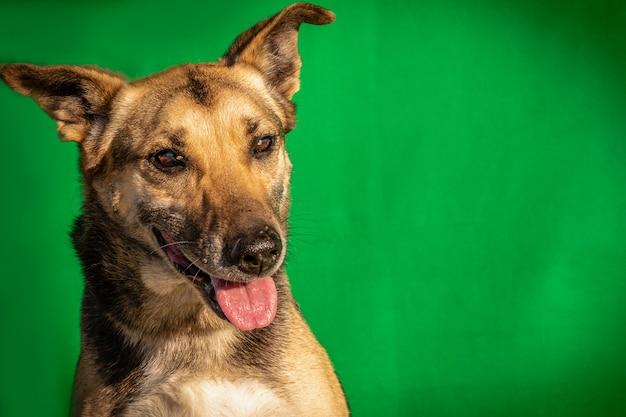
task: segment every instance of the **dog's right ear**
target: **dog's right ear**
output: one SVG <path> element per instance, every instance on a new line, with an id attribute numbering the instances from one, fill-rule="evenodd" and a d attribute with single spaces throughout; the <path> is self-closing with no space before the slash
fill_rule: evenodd
<path id="1" fill-rule="evenodd" d="M 110 110 L 111 101 L 119 89 L 125 84 L 125 80 L 118 75 L 96 67 L 68 66 L 39 66 L 28 64 L 9 64 L 0 68 L 0 77 L 13 89 L 23 95 L 28 96 L 35 100 L 48 115 L 57 121 L 57 131 L 62 141 L 74 141 L 80 143 L 85 139 L 94 125 L 107 117 Z"/>

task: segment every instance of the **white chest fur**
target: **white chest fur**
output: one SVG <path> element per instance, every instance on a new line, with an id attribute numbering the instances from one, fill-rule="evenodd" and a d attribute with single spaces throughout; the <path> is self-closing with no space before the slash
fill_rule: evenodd
<path id="1" fill-rule="evenodd" d="M 125 416 L 130 417 L 148 416 L 153 417 L 251 417 L 277 417 L 290 415 L 287 403 L 279 397 L 266 386 L 255 380 L 242 380 L 238 381 L 197 381 L 178 384 L 174 380 L 160 386 L 157 390 L 142 396 L 136 401 L 129 405 Z"/>
<path id="2" fill-rule="evenodd" d="M 245 417 L 252 416 L 278 416 L 285 412 L 285 404 L 270 390 L 257 381 L 241 381 L 239 382 L 203 382 L 195 385 L 189 384 L 182 388 L 181 393 L 193 410 L 207 410 L 191 414 L 195 416 Z"/>

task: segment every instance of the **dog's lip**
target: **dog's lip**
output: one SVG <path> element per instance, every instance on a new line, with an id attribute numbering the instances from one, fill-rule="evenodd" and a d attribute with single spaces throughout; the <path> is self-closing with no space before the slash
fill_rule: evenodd
<path id="1" fill-rule="evenodd" d="M 184 275 L 187 279 L 198 287 L 202 296 L 206 302 L 217 315 L 226 321 L 227 319 L 218 302 L 216 296 L 216 291 L 212 283 L 212 279 L 210 275 L 201 269 L 186 257 L 176 243 L 171 240 L 164 232 L 154 228 L 153 232 L 158 242 L 160 248 L 172 265 L 180 274 Z M 212 278 L 219 280 L 216 276 Z"/>
<path id="2" fill-rule="evenodd" d="M 187 277 L 194 282 L 202 280 L 206 278 L 210 283 L 210 276 L 195 265 L 195 263 L 189 260 L 183 253 L 176 243 L 171 240 L 164 232 L 154 229 L 154 232 L 160 247 L 170 261 L 179 272 Z"/>

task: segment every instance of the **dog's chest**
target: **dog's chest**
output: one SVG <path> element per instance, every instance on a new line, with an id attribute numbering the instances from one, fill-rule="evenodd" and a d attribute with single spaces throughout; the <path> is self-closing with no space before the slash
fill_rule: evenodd
<path id="1" fill-rule="evenodd" d="M 271 417 L 287 416 L 288 404 L 267 386 L 256 380 L 221 381 L 215 380 L 205 380 L 180 383 L 170 382 L 149 394 L 141 396 L 139 400 L 129 405 L 126 415 L 130 417 L 147 415 L 154 416 L 221 417 Z"/>
<path id="2" fill-rule="evenodd" d="M 281 414 L 281 410 L 284 410 L 284 403 L 269 388 L 256 381 L 225 382 L 203 382 L 199 384 L 189 384 L 183 388 L 183 395 L 187 396 L 190 405 L 196 410 L 212 410 L 208 413 L 199 412 L 198 416 L 261 416 L 276 416 Z"/>

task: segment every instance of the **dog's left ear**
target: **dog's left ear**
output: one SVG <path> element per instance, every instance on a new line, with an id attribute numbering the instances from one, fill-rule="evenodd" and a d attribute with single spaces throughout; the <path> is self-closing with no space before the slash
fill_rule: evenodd
<path id="1" fill-rule="evenodd" d="M 263 75 L 268 85 L 274 89 L 289 101 L 299 89 L 300 83 L 299 79 L 301 64 L 301 60 L 298 51 L 298 31 L 301 24 L 306 23 L 320 25 L 331 23 L 336 19 L 334 13 L 321 7 L 305 3 L 296 3 L 286 8 L 274 16 L 260 22 L 256 25 L 238 36 L 220 61 L 229 67 L 241 63 L 250 65 L 258 69 Z"/>

